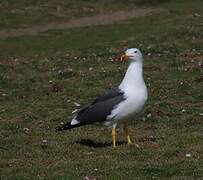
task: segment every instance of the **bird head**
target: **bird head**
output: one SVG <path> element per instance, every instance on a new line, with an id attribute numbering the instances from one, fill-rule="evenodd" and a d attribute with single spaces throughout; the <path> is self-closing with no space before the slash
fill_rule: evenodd
<path id="1" fill-rule="evenodd" d="M 127 50 L 126 50 L 124 55 L 121 56 L 121 61 L 125 61 L 129 60 L 137 62 L 141 61 L 142 62 L 143 61 L 143 57 L 141 51 L 139 49 L 135 48 L 131 48 Z"/>

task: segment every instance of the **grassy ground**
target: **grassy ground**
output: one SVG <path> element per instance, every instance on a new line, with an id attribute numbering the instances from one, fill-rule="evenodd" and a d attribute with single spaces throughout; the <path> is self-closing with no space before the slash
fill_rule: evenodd
<path id="1" fill-rule="evenodd" d="M 153 0 L 153 4 L 151 0 L 133 0 L 135 1 L 129 0 L 103 0 L 99 1 L 93 0 L 51 0 L 52 1 L 46 0 L 28 0 L 30 1 L 24 0 L 17 0 L 19 1 L 11 0 L 6 1 L 0 1 L 0 29 L 9 28 L 28 27 L 34 23 L 37 24 L 44 24 L 49 22 L 53 22 L 57 21 L 58 22 L 68 20 L 77 17 L 90 16 L 99 13 L 120 10 L 128 9 L 136 6 L 137 5 L 153 5 L 158 3 L 156 2 L 166 2 L 171 0 Z"/>
<path id="2" fill-rule="evenodd" d="M 86 176 L 92 179 L 203 179 L 203 173 L 203 115 L 203 96 L 202 91 L 203 85 L 203 47 L 202 20 L 203 4 L 201 0 L 191 1 L 179 1 L 165 3 L 160 6 L 166 10 L 148 17 L 137 18 L 114 25 L 83 28 L 78 28 L 69 30 L 51 31 L 35 36 L 1 39 L 0 44 L 0 159 L 0 179 L 82 179 Z M 111 138 L 110 129 L 94 126 L 89 126 L 62 133 L 57 133 L 53 130 L 59 123 L 71 119 L 71 112 L 75 107 L 74 102 L 84 104 L 92 100 L 106 89 L 118 84 L 122 78 L 128 65 L 120 62 L 113 62 L 109 60 L 122 54 L 124 49 L 130 47 L 139 47 L 145 56 L 145 79 L 148 86 L 150 97 L 142 117 L 136 118 L 130 127 L 130 131 L 139 148 L 126 145 L 121 126 L 118 130 L 119 147 L 113 149 L 111 145 Z M 12 27 L 5 23 L 5 28 Z"/>

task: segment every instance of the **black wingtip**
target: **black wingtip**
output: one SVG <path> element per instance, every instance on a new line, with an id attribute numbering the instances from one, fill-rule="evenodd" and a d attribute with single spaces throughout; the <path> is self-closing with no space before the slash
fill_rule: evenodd
<path id="1" fill-rule="evenodd" d="M 61 125 L 55 128 L 55 131 L 59 131 L 68 130 L 78 127 L 85 125 L 89 124 L 88 123 L 82 122 L 81 124 L 81 122 L 77 124 L 73 125 L 71 125 L 71 122 L 68 122 L 68 123 Z"/>

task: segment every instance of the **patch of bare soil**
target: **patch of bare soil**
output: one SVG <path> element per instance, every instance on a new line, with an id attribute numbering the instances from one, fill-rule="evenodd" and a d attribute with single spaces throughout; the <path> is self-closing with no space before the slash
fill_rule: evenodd
<path id="1" fill-rule="evenodd" d="M 182 70 L 187 71 L 193 71 L 194 69 L 199 70 L 202 72 L 203 72 L 203 54 L 202 52 L 198 52 L 192 51 L 194 52 L 190 52 L 183 54 L 181 54 L 180 57 L 178 57 L 181 62 L 182 62 L 183 66 L 182 67 L 181 66 Z"/>
<path id="2" fill-rule="evenodd" d="M 84 17 L 76 19 L 73 19 L 67 22 L 59 23 L 56 22 L 43 25 L 36 25 L 31 27 L 8 30 L 1 30 L 0 33 L 0 38 L 16 37 L 20 36 L 29 35 L 36 35 L 42 32 L 44 32 L 50 30 L 56 30 L 72 28 L 79 27 L 83 27 L 100 25 L 104 25 L 113 24 L 121 21 L 126 20 L 137 17 L 140 17 L 152 14 L 153 13 L 159 12 L 163 9 L 153 8 L 136 8 L 138 9 L 134 9 L 131 11 L 121 11 L 108 13 L 104 13 L 89 17 Z"/>
<path id="3" fill-rule="evenodd" d="M 18 63 L 18 59 L 0 59 L 0 65 L 4 65 L 13 66 L 18 65 L 19 61 Z"/>

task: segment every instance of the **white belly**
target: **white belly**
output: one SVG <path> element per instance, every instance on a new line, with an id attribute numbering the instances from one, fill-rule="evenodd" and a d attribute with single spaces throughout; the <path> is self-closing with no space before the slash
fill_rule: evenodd
<path id="1" fill-rule="evenodd" d="M 138 113 L 141 111 L 142 111 L 144 105 L 147 99 L 147 90 L 146 88 L 143 92 L 143 89 L 141 90 L 138 89 L 132 93 L 130 93 L 126 94 L 126 100 L 120 103 L 112 112 L 107 118 L 107 120 L 105 124 L 106 125 L 108 126 L 116 123 L 120 120 L 125 119 L 129 118 L 128 117 Z"/>

